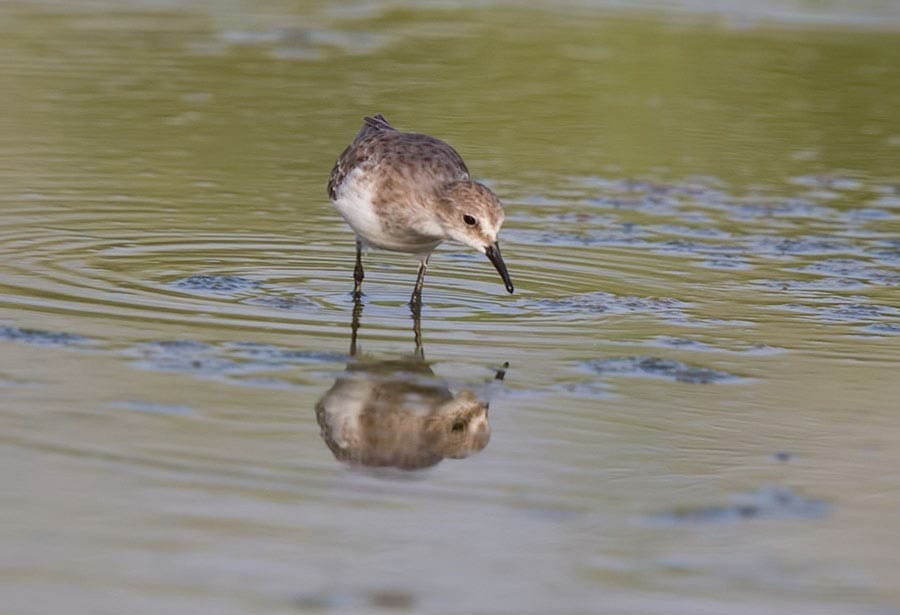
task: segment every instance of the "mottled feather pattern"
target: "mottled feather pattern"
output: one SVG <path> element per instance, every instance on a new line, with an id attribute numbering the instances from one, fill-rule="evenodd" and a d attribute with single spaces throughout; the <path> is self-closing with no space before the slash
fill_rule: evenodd
<path id="1" fill-rule="evenodd" d="M 398 131 L 380 114 L 365 118 L 362 127 L 335 163 L 329 178 L 327 189 L 334 206 L 357 236 L 357 262 L 354 271 L 354 297 L 361 297 L 361 283 L 364 276 L 361 255 L 365 248 L 372 247 L 417 255 L 420 265 L 411 304 L 420 304 L 421 290 L 429 256 L 443 240 L 455 241 L 481 252 L 492 262 L 503 280 L 508 292 L 513 293 L 513 286 L 499 250 L 498 236 L 504 217 L 502 205 L 496 195 L 486 186 L 470 179 L 469 172 L 459 153 L 445 141 L 420 133 Z"/>
<path id="2" fill-rule="evenodd" d="M 364 119 L 365 126 L 361 130 L 361 134 L 366 130 L 366 126 L 376 130 L 396 130 L 386 119 L 382 114 L 378 113 L 372 117 L 366 116 Z"/>
<path id="3" fill-rule="evenodd" d="M 379 132 L 395 130 L 380 113 L 372 117 L 365 116 L 363 125 L 351 143 L 342 153 L 336 162 L 331 172 L 328 184 L 328 194 L 333 201 L 336 197 L 338 188 L 351 170 L 361 161 L 356 149 L 363 140 Z"/>
<path id="4" fill-rule="evenodd" d="M 371 172 L 376 166 L 385 176 L 402 175 L 404 179 L 420 181 L 426 177 L 430 180 L 422 184 L 423 189 L 437 190 L 442 184 L 467 179 L 470 173 L 460 155 L 449 144 L 430 136 L 417 133 L 396 131 L 380 113 L 372 117 L 364 117 L 364 124 L 351 143 L 342 153 L 332 169 L 328 184 L 328 195 L 334 201 L 345 179 L 357 166 Z M 383 201 L 394 197 L 391 182 L 387 181 L 383 191 L 379 185 L 375 187 Z M 411 177 L 411 170 L 415 170 L 415 177 Z M 418 162 L 411 166 L 410 161 Z"/>

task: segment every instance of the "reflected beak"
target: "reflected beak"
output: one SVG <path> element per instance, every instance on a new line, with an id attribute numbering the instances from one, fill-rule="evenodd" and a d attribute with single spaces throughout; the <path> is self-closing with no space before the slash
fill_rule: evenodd
<path id="1" fill-rule="evenodd" d="M 493 264 L 500 275 L 505 285 L 506 290 L 511 294 L 515 291 L 505 264 L 502 258 L 498 241 L 493 244 L 486 247 L 485 252 L 486 256 Z"/>

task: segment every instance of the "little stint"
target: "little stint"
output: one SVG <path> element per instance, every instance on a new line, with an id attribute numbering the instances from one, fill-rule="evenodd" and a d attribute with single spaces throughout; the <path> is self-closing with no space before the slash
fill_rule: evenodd
<path id="1" fill-rule="evenodd" d="M 361 256 L 364 248 L 371 247 L 413 254 L 420 262 L 415 286 L 409 302 L 413 308 L 421 307 L 421 293 L 430 254 L 444 240 L 454 240 L 485 254 L 498 271 L 509 294 L 515 290 L 500 252 L 497 236 L 504 219 L 503 208 L 497 196 L 487 187 L 470 179 L 468 170 L 460 155 L 447 143 L 428 135 L 398 131 L 380 114 L 365 118 L 362 128 L 336 161 L 328 182 L 328 194 L 335 206 L 356 234 L 356 263 L 354 271 L 354 298 L 359 300 L 364 273 Z"/>

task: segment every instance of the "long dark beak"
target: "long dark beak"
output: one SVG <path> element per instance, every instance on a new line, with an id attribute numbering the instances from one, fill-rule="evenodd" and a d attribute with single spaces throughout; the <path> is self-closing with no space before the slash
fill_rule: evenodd
<path id="1" fill-rule="evenodd" d="M 485 253 L 487 257 L 493 264 L 500 275 L 505 285 L 506 290 L 511 294 L 515 291 L 505 264 L 502 258 L 498 241 L 493 244 L 486 247 Z"/>

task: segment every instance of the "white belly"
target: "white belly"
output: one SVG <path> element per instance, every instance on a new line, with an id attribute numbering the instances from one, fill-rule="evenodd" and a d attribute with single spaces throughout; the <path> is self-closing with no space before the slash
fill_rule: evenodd
<path id="1" fill-rule="evenodd" d="M 373 202 L 371 184 L 360 177 L 361 169 L 354 169 L 343 181 L 333 203 L 346 222 L 366 245 L 389 250 L 417 254 L 427 254 L 434 250 L 442 240 L 424 235 L 412 228 L 405 233 L 395 225 L 387 226 L 382 224 Z"/>

